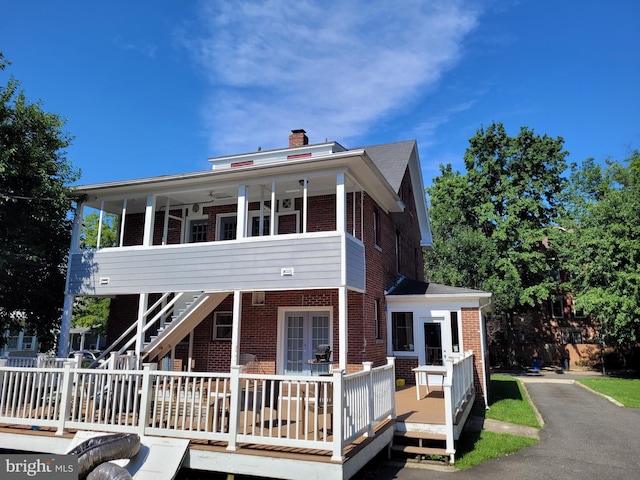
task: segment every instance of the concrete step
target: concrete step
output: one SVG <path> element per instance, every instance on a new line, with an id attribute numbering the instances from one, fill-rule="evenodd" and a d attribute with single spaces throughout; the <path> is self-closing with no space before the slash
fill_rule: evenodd
<path id="1" fill-rule="evenodd" d="M 446 441 L 446 434 L 428 432 L 406 431 L 396 431 L 393 436 L 397 438 L 416 439 L 442 441 Z"/>
<path id="2" fill-rule="evenodd" d="M 394 444 L 390 447 L 392 451 L 410 454 L 421 455 L 436 455 L 440 456 L 447 457 L 448 455 L 445 448 L 426 447 L 422 447 L 411 445 L 400 445 Z"/>

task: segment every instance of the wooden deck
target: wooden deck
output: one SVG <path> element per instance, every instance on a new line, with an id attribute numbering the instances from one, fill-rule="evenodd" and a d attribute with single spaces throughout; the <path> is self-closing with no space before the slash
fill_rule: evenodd
<path id="1" fill-rule="evenodd" d="M 411 386 L 396 390 L 395 398 L 396 404 L 396 418 L 397 422 L 435 425 L 445 425 L 444 393 L 440 387 L 432 388 L 427 396 L 422 395 L 419 401 L 416 396 L 416 388 Z"/>

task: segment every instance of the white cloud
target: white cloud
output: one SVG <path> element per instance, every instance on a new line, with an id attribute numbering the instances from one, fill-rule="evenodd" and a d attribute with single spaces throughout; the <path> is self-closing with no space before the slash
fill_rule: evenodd
<path id="1" fill-rule="evenodd" d="M 259 1 L 208 2 L 201 5 L 198 29 L 202 34 L 183 34 L 183 41 L 206 74 L 213 90 L 203 109 L 206 127 L 211 136 L 210 147 L 216 154 L 285 146 L 289 129 L 305 127 L 313 144 L 328 139 L 345 140 L 362 134 L 382 119 L 386 120 L 395 111 L 404 108 L 435 87 L 442 74 L 459 60 L 464 39 L 477 24 L 479 13 L 462 1 L 448 0 L 437 1 L 365 2 L 263 0 Z"/>

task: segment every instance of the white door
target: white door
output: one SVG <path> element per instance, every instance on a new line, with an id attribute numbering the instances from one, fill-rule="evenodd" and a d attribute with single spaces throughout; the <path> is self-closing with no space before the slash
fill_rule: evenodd
<path id="1" fill-rule="evenodd" d="M 310 360 L 315 359 L 315 350 L 318 345 L 325 344 L 331 345 L 330 338 L 330 321 L 329 312 L 316 312 L 296 311 L 296 312 L 285 312 L 284 339 L 284 374 L 311 375 Z M 314 368 L 313 373 L 323 373 Z M 321 367 L 328 370 L 328 364 Z"/>
<path id="2" fill-rule="evenodd" d="M 420 360 L 422 365 L 443 365 L 443 359 L 449 355 L 450 343 L 450 334 L 446 324 L 443 318 L 427 318 L 422 320 L 423 350 L 420 354 L 422 358 Z"/>

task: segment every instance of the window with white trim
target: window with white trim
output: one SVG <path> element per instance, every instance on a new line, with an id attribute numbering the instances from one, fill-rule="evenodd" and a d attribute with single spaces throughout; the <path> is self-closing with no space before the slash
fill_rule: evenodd
<path id="1" fill-rule="evenodd" d="M 414 352 L 413 312 L 392 312 L 392 342 L 394 351 L 405 351 Z"/>
<path id="2" fill-rule="evenodd" d="M 213 340 L 231 340 L 232 336 L 232 332 L 233 316 L 232 312 L 224 311 L 219 312 L 214 312 L 213 325 Z"/>

